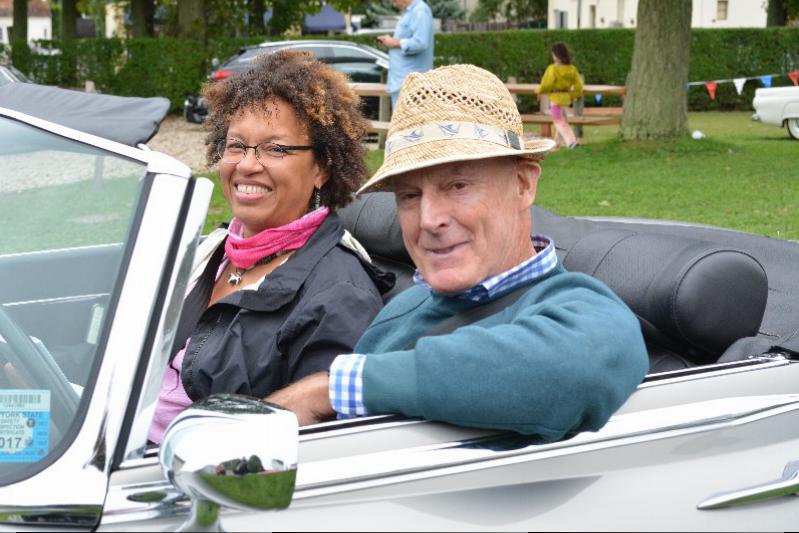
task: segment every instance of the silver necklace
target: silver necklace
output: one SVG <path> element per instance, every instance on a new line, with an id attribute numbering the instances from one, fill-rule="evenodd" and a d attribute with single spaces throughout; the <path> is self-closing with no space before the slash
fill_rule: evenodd
<path id="1" fill-rule="evenodd" d="M 228 283 L 231 285 L 236 286 L 241 283 L 243 275 L 257 266 L 268 263 L 288 252 L 288 250 L 282 250 L 269 255 L 262 258 L 250 267 L 244 269 L 234 266 L 233 271 L 229 274 Z"/>

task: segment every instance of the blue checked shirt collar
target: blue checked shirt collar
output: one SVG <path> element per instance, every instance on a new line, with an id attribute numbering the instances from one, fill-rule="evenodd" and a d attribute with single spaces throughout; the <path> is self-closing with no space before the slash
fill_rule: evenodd
<path id="1" fill-rule="evenodd" d="M 528 260 L 506 271 L 484 280 L 473 287 L 454 296 L 457 298 L 478 302 L 491 300 L 508 292 L 520 286 L 531 282 L 553 270 L 557 266 L 558 261 L 553 240 L 543 235 L 533 235 L 532 241 L 537 253 Z M 428 290 L 432 290 L 422 277 L 418 269 L 414 275 L 414 283 Z"/>

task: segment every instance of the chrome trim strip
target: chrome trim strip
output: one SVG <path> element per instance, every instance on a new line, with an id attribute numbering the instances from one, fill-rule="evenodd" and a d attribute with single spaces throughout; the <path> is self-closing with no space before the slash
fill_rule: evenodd
<path id="1" fill-rule="evenodd" d="M 739 489 L 717 493 L 697 504 L 697 510 L 710 510 L 742 505 L 779 497 L 794 495 L 799 493 L 799 461 L 791 461 L 784 468 L 782 477 L 779 479 Z"/>
<path id="2" fill-rule="evenodd" d="M 300 428 L 299 443 L 308 442 L 325 439 L 370 432 L 418 424 L 436 423 L 428 420 L 402 418 L 395 415 L 375 415 L 356 419 L 340 420 L 311 425 Z M 154 467 L 158 465 L 158 448 L 152 448 L 144 451 L 140 457 L 132 458 L 126 460 L 120 464 L 118 470 L 125 470 L 149 467 Z M 309 434 L 307 430 L 315 430 Z M 339 425 L 344 427 L 335 427 Z"/>
<path id="3" fill-rule="evenodd" d="M 643 411 L 614 416 L 598 433 L 584 432 L 566 441 L 546 443 L 514 434 L 505 434 L 466 441 L 445 443 L 406 450 L 383 452 L 305 464 L 298 471 L 296 499 L 395 483 L 401 481 L 434 477 L 459 472 L 484 469 L 499 464 L 510 464 L 571 453 L 588 449 L 598 449 L 680 435 L 692 434 L 747 423 L 780 413 L 799 409 L 799 395 L 776 395 L 721 399 Z M 342 479 L 341 472 L 350 474 Z"/>
<path id="4" fill-rule="evenodd" d="M 379 430 L 430 422 L 426 420 L 405 418 L 394 415 L 375 415 L 361 418 L 334 421 L 306 426 L 300 429 L 299 441 L 300 443 L 346 435 L 370 432 Z"/>
<path id="5" fill-rule="evenodd" d="M 739 366 L 734 363 L 727 363 L 701 366 L 695 367 L 696 371 L 685 375 L 683 371 L 676 371 L 650 374 L 659 378 L 659 379 L 651 381 L 646 381 L 639 385 L 637 389 L 644 389 L 677 383 L 688 382 L 711 377 L 716 377 L 736 374 L 753 371 L 786 366 L 797 363 L 787 359 L 777 359 L 766 357 L 759 358 L 754 358 L 755 364 L 747 366 Z M 672 378 L 668 377 L 670 374 L 677 374 Z"/>
<path id="6" fill-rule="evenodd" d="M 12 307 L 25 305 L 40 304 L 63 303 L 78 302 L 84 300 L 93 300 L 101 297 L 105 297 L 109 296 L 109 293 L 95 293 L 97 294 L 78 295 L 59 297 L 24 301 L 10 302 L 2 304 L 3 307 Z"/>
<path id="7" fill-rule="evenodd" d="M 102 515 L 102 505 L 52 505 L 34 508 L 14 506 L 0 506 L 0 524 L 15 524 L 27 529 L 36 526 L 40 527 L 56 524 L 75 526 L 83 528 L 94 528 L 98 523 Z"/>
<path id="8" fill-rule="evenodd" d="M 209 207 L 213 190 L 213 184 L 209 179 L 201 178 L 196 180 L 191 198 L 186 199 L 189 203 L 188 211 L 178 245 L 170 278 L 163 281 L 169 286 L 169 291 L 166 295 L 155 338 L 152 347 L 141 393 L 139 396 L 129 436 L 124 449 L 122 465 L 126 460 L 143 458 L 146 449 L 148 433 L 158 401 L 162 379 L 166 370 L 190 276 L 196 248 Z"/>
<path id="9" fill-rule="evenodd" d="M 560 456 L 640 443 L 658 439 L 670 438 L 733 427 L 799 409 L 799 395 L 774 395 L 723 399 L 649 410 L 614 416 L 601 431 L 582 433 L 569 440 L 552 443 L 537 443 L 534 438 L 507 433 L 439 444 L 300 464 L 294 501 L 411 481 L 427 479 Z M 185 514 L 188 510 L 186 497 L 174 496 L 175 491 L 169 482 L 163 480 L 158 482 L 111 487 L 102 520 L 102 524 L 116 524 Z M 150 502 L 141 503 L 148 495 L 152 498 Z"/>
<path id="10" fill-rule="evenodd" d="M 74 247 L 55 249 L 12 253 L 8 254 L 4 254 L 0 257 L 6 258 L 15 257 L 21 257 L 35 255 L 56 254 L 63 253 L 75 250 L 86 250 L 107 248 L 116 247 L 120 247 L 122 243 L 114 243 L 110 244 L 93 245 L 78 247 Z"/>

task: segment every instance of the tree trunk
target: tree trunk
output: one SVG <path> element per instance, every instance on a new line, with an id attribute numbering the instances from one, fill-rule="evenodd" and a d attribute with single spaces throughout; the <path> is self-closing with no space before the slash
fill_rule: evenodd
<path id="1" fill-rule="evenodd" d="M 265 35 L 264 17 L 265 11 L 264 0 L 249 0 L 250 14 L 250 26 L 249 31 L 250 35 Z"/>
<path id="2" fill-rule="evenodd" d="M 26 73 L 30 73 L 30 50 L 28 46 L 28 7 L 27 0 L 14 0 L 13 5 L 13 26 L 10 37 L 11 51 L 11 62 L 19 69 Z"/>
<path id="3" fill-rule="evenodd" d="M 622 139 L 631 140 L 678 137 L 687 134 L 687 101 L 685 87 L 688 82 L 692 0 L 676 0 L 665 2 L 658 0 L 640 0 L 637 15 L 638 23 L 635 38 L 632 67 L 627 79 L 627 89 L 620 132 Z"/>
<path id="4" fill-rule="evenodd" d="M 154 0 L 131 0 L 132 33 L 132 37 L 136 38 L 143 37 L 149 37 L 153 36 Z"/>
<path id="5" fill-rule="evenodd" d="M 13 0 L 13 32 L 10 41 L 19 41 L 27 43 L 28 37 L 28 4 L 27 0 Z"/>
<path id="6" fill-rule="evenodd" d="M 768 0 L 767 17 L 767 27 L 780 26 L 785 26 L 787 22 L 787 9 L 784 0 Z"/>
<path id="7" fill-rule="evenodd" d="M 185 38 L 205 41 L 206 28 L 205 23 L 205 4 L 204 0 L 178 0 L 178 33 L 180 37 Z"/>
<path id="8" fill-rule="evenodd" d="M 76 0 L 62 0 L 61 27 L 61 36 L 62 42 L 76 38 L 76 29 L 77 13 Z"/>

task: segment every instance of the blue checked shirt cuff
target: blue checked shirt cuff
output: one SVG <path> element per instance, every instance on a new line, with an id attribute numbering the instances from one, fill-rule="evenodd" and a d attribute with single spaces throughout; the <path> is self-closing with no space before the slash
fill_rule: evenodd
<path id="1" fill-rule="evenodd" d="M 368 415 L 363 398 L 363 372 L 366 356 L 362 354 L 344 354 L 336 357 L 330 368 L 329 391 L 329 397 L 332 407 L 338 414 L 338 418 L 342 419 Z"/>

